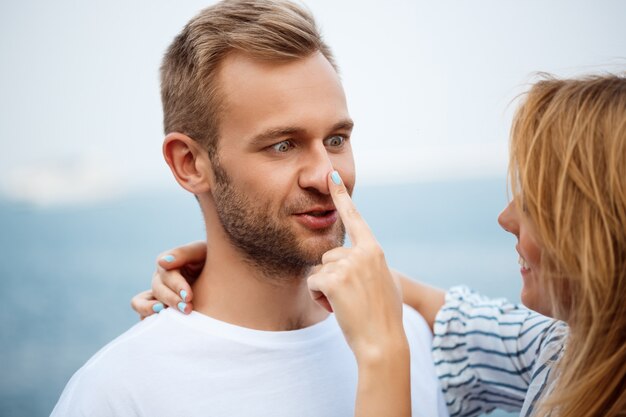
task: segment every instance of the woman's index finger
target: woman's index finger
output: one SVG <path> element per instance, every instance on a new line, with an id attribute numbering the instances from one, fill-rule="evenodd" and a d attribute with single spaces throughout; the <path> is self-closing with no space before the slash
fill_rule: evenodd
<path id="1" fill-rule="evenodd" d="M 206 242 L 196 241 L 160 254 L 157 260 L 157 264 L 161 267 L 166 270 L 178 269 L 188 264 L 203 263 L 206 257 Z"/>
<path id="2" fill-rule="evenodd" d="M 330 192 L 335 206 L 344 225 L 347 233 L 353 245 L 373 238 L 370 230 L 368 226 L 361 216 L 353 202 L 338 172 L 334 171 L 329 174 L 328 180 Z"/>

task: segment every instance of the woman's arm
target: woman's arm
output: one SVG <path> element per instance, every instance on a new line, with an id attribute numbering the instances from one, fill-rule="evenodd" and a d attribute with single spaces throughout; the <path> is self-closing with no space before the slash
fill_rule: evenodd
<path id="1" fill-rule="evenodd" d="M 362 360 L 358 365 L 359 372 L 355 416 L 359 417 L 400 416 L 411 416 L 410 367 L 410 351 L 407 343 L 399 343 L 384 350 L 379 357 L 373 357 L 368 360 Z"/>
<path id="2" fill-rule="evenodd" d="M 337 173 L 333 172 L 327 180 L 333 202 L 350 238 L 353 247 L 341 247 L 330 250 L 323 255 L 321 267 L 307 279 L 312 298 L 329 311 L 333 311 L 347 341 L 355 356 L 358 367 L 358 385 L 355 409 L 357 417 L 382 416 L 406 417 L 411 415 L 410 368 L 409 348 L 402 320 L 402 301 L 399 287 L 387 265 L 383 252 L 369 228 L 358 212 Z"/>
<path id="3" fill-rule="evenodd" d="M 403 302 L 419 312 L 427 322 L 432 332 L 434 328 L 435 317 L 445 302 L 445 291 L 441 289 L 416 281 L 395 270 L 391 272 L 395 275 L 393 276 L 401 283 Z"/>
<path id="4" fill-rule="evenodd" d="M 448 404 L 450 415 L 480 416 L 497 408 L 519 413 L 526 400 L 526 395 L 532 384 L 536 390 L 531 400 L 543 384 L 555 351 L 551 346 L 552 342 L 563 343 L 558 337 L 553 339 L 552 332 L 559 327 L 555 321 L 531 311 L 522 306 L 510 303 L 503 299 L 490 299 L 464 287 L 454 287 L 446 293 L 446 302 L 439 312 L 434 326 L 433 357 L 437 373 Z"/>

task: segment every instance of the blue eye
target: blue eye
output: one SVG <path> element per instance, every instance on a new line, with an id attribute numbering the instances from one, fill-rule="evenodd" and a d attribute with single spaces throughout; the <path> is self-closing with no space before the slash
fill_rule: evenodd
<path id="1" fill-rule="evenodd" d="M 293 148 L 293 144 L 290 141 L 286 140 L 275 144 L 270 147 L 275 151 L 280 153 L 284 153 L 288 151 Z"/>
<path id="2" fill-rule="evenodd" d="M 346 139 L 342 136 L 337 135 L 328 138 L 324 140 L 324 144 L 327 146 L 334 147 L 340 147 L 344 144 Z"/>

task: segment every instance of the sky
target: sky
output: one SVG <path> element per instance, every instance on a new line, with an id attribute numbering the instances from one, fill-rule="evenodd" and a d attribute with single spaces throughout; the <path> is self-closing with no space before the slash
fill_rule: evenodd
<path id="1" fill-rule="evenodd" d="M 461 179 L 506 177 L 508 131 L 516 99 L 542 71 L 564 76 L 607 71 L 626 71 L 626 1 L 534 0 L 521 1 L 507 0 L 396 0 L 387 2 L 364 0 L 312 0 L 304 2 L 312 11 L 339 64 L 351 114 L 356 123 L 352 138 L 359 185 L 463 180 Z M 0 198 L 48 206 L 104 201 L 144 190 L 163 190 L 177 187 L 161 156 L 162 128 L 158 70 L 163 52 L 188 20 L 213 1 L 111 0 L 98 2 L 26 0 L 0 3 Z"/>

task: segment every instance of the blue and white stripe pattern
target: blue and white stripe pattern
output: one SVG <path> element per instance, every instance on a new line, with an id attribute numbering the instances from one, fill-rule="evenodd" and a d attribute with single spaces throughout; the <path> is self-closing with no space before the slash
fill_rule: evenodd
<path id="1" fill-rule="evenodd" d="M 554 364 L 562 354 L 567 331 L 566 324 L 543 316 L 522 306 L 509 303 L 502 299 L 488 299 L 464 287 L 453 287 L 446 295 L 446 302 L 437 315 L 434 327 L 433 356 L 448 408 L 451 417 L 468 417 L 481 415 L 498 408 L 510 411 L 520 411 L 521 417 L 532 416 L 537 404 L 537 400 L 550 390 L 554 375 L 550 375 Z"/>

